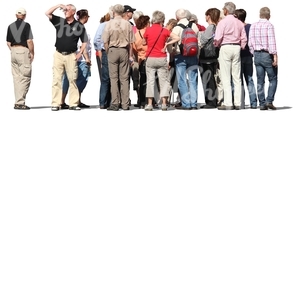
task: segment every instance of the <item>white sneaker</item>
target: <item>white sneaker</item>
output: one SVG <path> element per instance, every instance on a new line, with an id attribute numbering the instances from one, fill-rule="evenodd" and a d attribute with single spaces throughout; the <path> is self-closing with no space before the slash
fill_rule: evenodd
<path id="1" fill-rule="evenodd" d="M 161 109 L 162 107 L 162 111 L 167 111 L 168 108 L 166 104 L 162 104 Z"/>
<path id="2" fill-rule="evenodd" d="M 153 106 L 151 105 L 146 105 L 145 110 L 146 111 L 152 111 L 153 110 Z"/>
<path id="3" fill-rule="evenodd" d="M 71 106 L 70 105 L 69 110 L 80 110 L 82 109 L 78 106 Z"/>

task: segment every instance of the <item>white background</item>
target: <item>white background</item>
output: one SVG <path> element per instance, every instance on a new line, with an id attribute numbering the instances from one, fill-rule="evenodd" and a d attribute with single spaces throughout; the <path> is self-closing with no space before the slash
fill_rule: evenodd
<path id="1" fill-rule="evenodd" d="M 274 104 L 281 109 L 274 111 L 247 110 L 223 112 L 216 110 L 149 112 L 139 110 L 112 112 L 97 109 L 99 88 L 99 80 L 94 51 L 92 61 L 92 76 L 82 96 L 82 101 L 95 107 L 88 110 L 51 112 L 51 84 L 55 31 L 43 12 L 58 3 L 25 1 L 3 3 L 1 24 L 2 90 L 0 117 L 1 142 L 0 169 L 1 178 L 0 201 L 0 300 L 89 299 L 119 300 L 170 299 L 232 299 L 299 299 L 300 262 L 299 231 L 299 115 L 298 76 L 293 75 L 293 66 L 297 64 L 294 34 L 296 23 L 290 16 L 290 11 L 300 11 L 294 4 L 277 5 L 273 2 L 247 1 L 236 2 L 237 8 L 244 8 L 248 13 L 247 21 L 251 23 L 258 20 L 259 9 L 263 6 L 271 7 L 271 21 L 275 26 L 279 59 L 279 72 L 278 87 Z M 32 82 L 27 99 L 31 111 L 15 111 L 9 51 L 5 42 L 7 26 L 15 20 L 15 10 L 21 6 L 27 9 L 27 20 L 32 26 L 35 45 Z M 100 19 L 114 3 L 105 3 L 87 0 L 72 3 L 79 9 L 87 8 L 91 17 L 86 26 L 89 33 L 94 36 Z M 150 16 L 155 9 L 164 11 L 167 19 L 175 16 L 175 11 L 184 5 L 180 0 L 170 2 L 126 3 Z M 200 3 L 195 6 L 189 2 L 185 7 L 198 16 L 200 24 L 205 25 L 204 12 L 211 7 L 223 8 L 223 0 L 208 4 Z M 205 102 L 199 84 L 199 102 Z M 134 104 L 136 100 L 133 92 L 131 97 Z"/>

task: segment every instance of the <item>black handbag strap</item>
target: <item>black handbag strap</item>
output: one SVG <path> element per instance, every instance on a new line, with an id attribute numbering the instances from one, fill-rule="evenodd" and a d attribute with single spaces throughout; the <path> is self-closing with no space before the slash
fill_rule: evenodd
<path id="1" fill-rule="evenodd" d="M 157 42 L 164 28 L 163 26 L 156 40 L 148 54 L 148 55 L 145 60 L 145 62 L 146 62 L 149 56 Z"/>

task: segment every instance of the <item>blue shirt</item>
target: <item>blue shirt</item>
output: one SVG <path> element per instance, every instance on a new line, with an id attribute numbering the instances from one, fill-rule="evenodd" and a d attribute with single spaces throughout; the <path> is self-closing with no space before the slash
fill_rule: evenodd
<path id="1" fill-rule="evenodd" d="M 96 51 L 101 51 L 101 49 L 104 49 L 104 42 L 102 40 L 102 36 L 105 26 L 107 22 L 103 22 L 102 24 L 101 22 L 98 28 L 94 37 L 94 47 Z"/>

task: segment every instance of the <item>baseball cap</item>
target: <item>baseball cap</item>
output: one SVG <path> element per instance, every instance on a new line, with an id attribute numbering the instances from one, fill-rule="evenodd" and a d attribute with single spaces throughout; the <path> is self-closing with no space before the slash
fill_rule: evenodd
<path id="1" fill-rule="evenodd" d="M 124 5 L 124 12 L 133 12 L 137 9 L 130 7 L 132 6 L 126 5 Z"/>
<path id="2" fill-rule="evenodd" d="M 16 14 L 21 15 L 26 15 L 26 10 L 23 8 L 19 8 L 16 10 Z"/>

